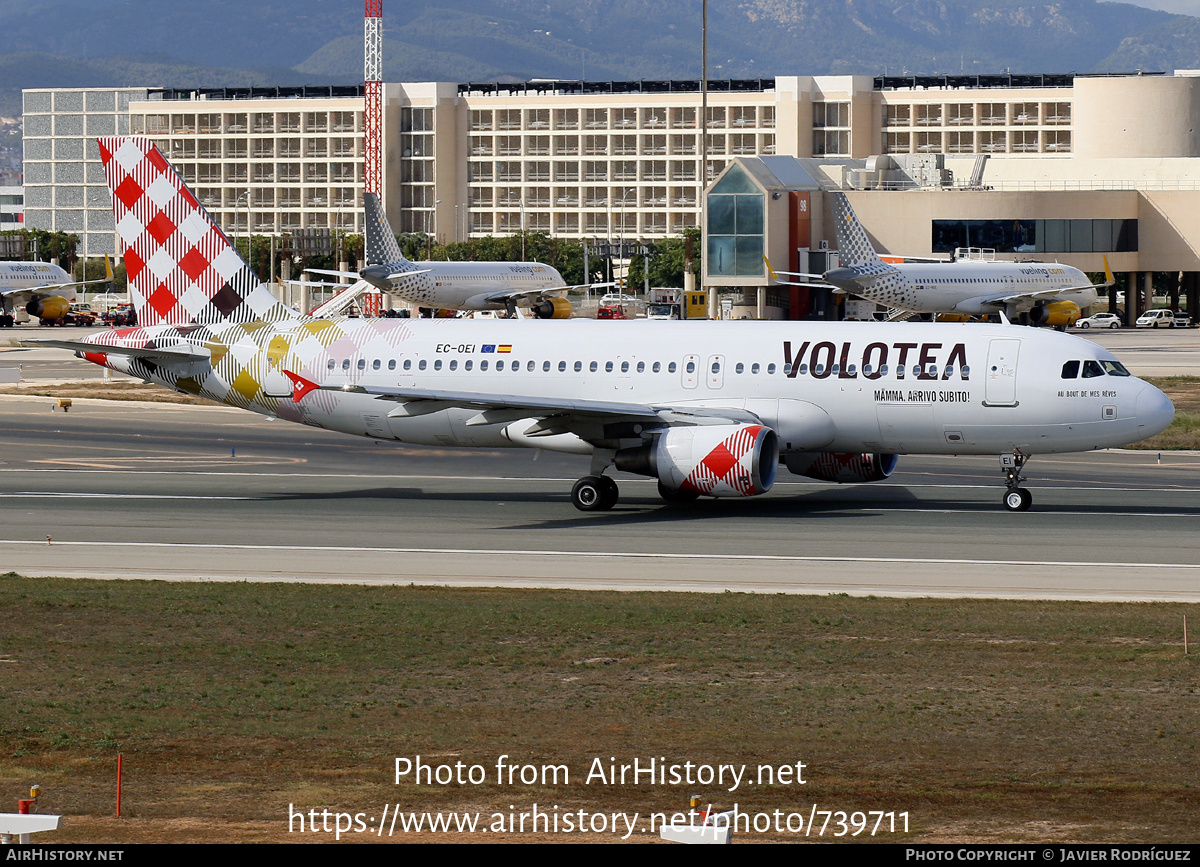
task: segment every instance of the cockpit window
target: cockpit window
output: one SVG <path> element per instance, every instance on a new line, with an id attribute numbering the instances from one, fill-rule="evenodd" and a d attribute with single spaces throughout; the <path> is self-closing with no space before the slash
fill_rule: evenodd
<path id="1" fill-rule="evenodd" d="M 1061 376 L 1062 379 L 1073 379 L 1078 377 L 1080 364 L 1079 360 L 1073 360 L 1071 361 L 1067 361 L 1063 366 Z"/>
<path id="2" fill-rule="evenodd" d="M 1131 374 L 1120 362 L 1111 360 L 1102 360 L 1101 362 L 1106 373 L 1113 376 L 1129 377 Z"/>
<path id="3" fill-rule="evenodd" d="M 1092 360 L 1085 360 L 1083 367 L 1083 378 L 1090 378 L 1104 376 L 1104 369 L 1098 361 Z"/>

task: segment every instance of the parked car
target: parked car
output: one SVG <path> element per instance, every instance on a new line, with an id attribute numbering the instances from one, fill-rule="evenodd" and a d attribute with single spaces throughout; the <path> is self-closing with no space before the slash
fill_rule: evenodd
<path id="1" fill-rule="evenodd" d="M 1174 327 L 1190 327 L 1192 324 L 1192 318 L 1186 313 L 1182 311 L 1175 311 L 1173 323 Z"/>
<path id="2" fill-rule="evenodd" d="M 1075 323 L 1075 327 L 1084 329 L 1091 328 L 1102 328 L 1117 329 L 1122 326 L 1122 320 L 1118 315 L 1106 312 L 1101 312 L 1085 318 L 1081 318 Z"/>
<path id="3" fill-rule="evenodd" d="M 1152 309 L 1142 314 L 1136 321 L 1135 326 L 1138 328 L 1145 328 L 1174 327 L 1174 313 L 1169 309 Z"/>

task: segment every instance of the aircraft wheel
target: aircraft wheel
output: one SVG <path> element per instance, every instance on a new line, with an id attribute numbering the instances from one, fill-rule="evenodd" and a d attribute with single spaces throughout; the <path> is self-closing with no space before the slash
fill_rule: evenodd
<path id="1" fill-rule="evenodd" d="M 1015 512 L 1023 512 L 1030 508 L 1032 501 L 1032 495 L 1027 489 L 1018 488 L 1007 491 L 1004 497 L 1004 505 L 1007 510 Z"/>
<path id="2" fill-rule="evenodd" d="M 690 503 L 695 501 L 699 497 L 699 493 L 692 491 L 687 491 L 668 489 L 660 480 L 658 483 L 658 492 L 660 496 L 665 502 L 673 504 Z"/>
<path id="3" fill-rule="evenodd" d="M 617 502 L 619 497 L 619 490 L 617 484 L 612 478 L 603 475 L 599 477 L 602 489 L 602 502 L 601 509 L 606 510 L 613 508 Z"/>
<path id="4" fill-rule="evenodd" d="M 615 495 L 612 502 L 608 502 L 608 488 L 602 476 L 585 476 L 576 482 L 571 493 L 572 504 L 581 511 L 597 511 L 612 507 L 615 502 Z M 611 483 L 615 494 L 615 483 Z"/>

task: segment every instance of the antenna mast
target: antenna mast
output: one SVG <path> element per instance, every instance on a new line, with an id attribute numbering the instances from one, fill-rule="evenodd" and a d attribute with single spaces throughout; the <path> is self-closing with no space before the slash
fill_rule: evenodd
<path id="1" fill-rule="evenodd" d="M 364 13 L 364 97 L 365 101 L 364 120 L 364 192 L 382 193 L 381 163 L 382 113 L 382 0 L 365 0 Z"/>

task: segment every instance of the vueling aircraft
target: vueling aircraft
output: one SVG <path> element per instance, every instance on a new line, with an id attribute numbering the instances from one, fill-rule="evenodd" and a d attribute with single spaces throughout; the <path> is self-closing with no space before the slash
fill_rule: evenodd
<path id="1" fill-rule="evenodd" d="M 77 296 L 75 287 L 94 283 L 109 282 L 114 278 L 106 256 L 107 277 L 88 281 L 72 281 L 70 275 L 58 265 L 37 261 L 26 262 L 20 261 L 0 262 L 0 327 L 13 327 L 15 323 L 14 311 L 17 306 L 24 306 L 27 312 L 45 322 L 53 322 L 64 318 L 70 311 L 70 304 Z"/>
<path id="2" fill-rule="evenodd" d="M 563 293 L 578 287 L 566 285 L 560 273 L 551 266 L 536 262 L 409 261 L 402 254 L 376 194 L 364 193 L 366 265 L 360 272 L 313 270 L 313 273 L 359 278 L 387 293 L 397 295 L 412 304 L 428 308 L 479 311 L 528 309 L 535 319 L 568 319 L 573 309 Z"/>
<path id="3" fill-rule="evenodd" d="M 1005 507 L 1027 509 L 1032 497 L 1020 486 L 1022 466 L 1030 455 L 1114 447 L 1151 436 L 1170 424 L 1175 410 L 1161 391 L 1131 375 L 1108 351 L 1092 342 L 1048 330 L 989 324 L 776 322 L 684 322 L 306 319 L 279 302 L 240 259 L 229 242 L 148 138 L 114 137 L 98 140 L 141 326 L 98 333 L 79 341 L 38 341 L 73 350 L 88 360 L 159 384 L 273 417 L 379 440 L 431 445 L 540 448 L 590 457 L 590 472 L 574 484 L 571 501 L 581 510 L 611 509 L 619 496 L 611 468 L 654 477 L 665 501 L 761 495 L 773 486 L 780 463 L 793 473 L 838 483 L 885 479 L 904 453 L 999 455 L 1006 482 Z"/>
<path id="4" fill-rule="evenodd" d="M 779 273 L 819 279 L 841 291 L 908 313 L 943 313 L 982 315 L 1004 312 L 1010 321 L 1026 315 L 1030 324 L 1065 328 L 1074 324 L 1083 309 L 1097 302 L 1097 289 L 1113 285 L 1114 279 L 1105 259 L 1106 283 L 1094 284 L 1077 268 L 1056 263 L 996 261 L 970 257 L 941 261 L 908 261 L 890 264 L 879 257 L 843 192 L 832 192 L 831 196 L 840 266 L 821 275 Z"/>

